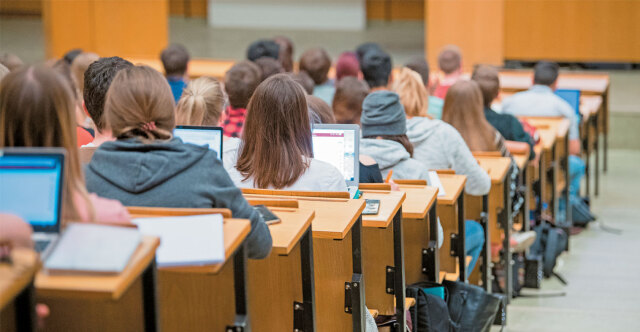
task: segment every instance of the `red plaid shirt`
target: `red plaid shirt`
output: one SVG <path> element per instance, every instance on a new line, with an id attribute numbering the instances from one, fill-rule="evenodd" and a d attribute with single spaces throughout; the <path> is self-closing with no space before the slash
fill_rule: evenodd
<path id="1" fill-rule="evenodd" d="M 243 129 L 245 118 L 247 110 L 243 108 L 233 108 L 229 105 L 225 110 L 224 119 L 222 123 L 223 131 L 224 135 L 228 137 L 241 137 Z"/>

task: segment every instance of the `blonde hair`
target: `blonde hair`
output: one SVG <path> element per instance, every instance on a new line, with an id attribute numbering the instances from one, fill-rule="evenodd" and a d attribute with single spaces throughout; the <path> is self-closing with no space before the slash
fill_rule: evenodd
<path id="1" fill-rule="evenodd" d="M 100 58 L 97 54 L 85 52 L 80 54 L 75 58 L 71 64 L 71 73 L 80 97 L 84 96 L 83 95 L 84 89 L 84 75 L 90 64 L 96 61 Z"/>
<path id="2" fill-rule="evenodd" d="M 87 192 L 77 146 L 76 131 L 74 116 L 74 109 L 75 103 L 70 86 L 61 75 L 50 68 L 42 67 L 27 66 L 16 70 L 5 77 L 0 84 L 0 147 L 60 147 L 66 149 L 67 155 L 66 179 L 64 189 L 63 220 L 78 220 L 82 217 L 79 212 L 79 208 L 74 200 L 74 193 L 78 194 L 83 198 L 88 209 L 90 221 L 95 221 L 95 211 L 92 205 Z"/>
<path id="3" fill-rule="evenodd" d="M 486 119 L 483 110 L 483 101 L 481 92 L 477 83 L 473 81 L 461 80 L 452 85 L 447 92 L 444 102 L 442 116 L 442 120 L 453 126 L 461 135 L 471 151 L 496 151 L 496 131 Z"/>
<path id="4" fill-rule="evenodd" d="M 225 101 L 221 85 L 218 80 L 210 77 L 201 77 L 190 82 L 184 90 L 182 96 L 178 102 L 176 109 L 176 125 L 217 126 L 224 107 Z"/>
<path id="5" fill-rule="evenodd" d="M 172 132 L 175 126 L 174 101 L 173 96 L 167 81 L 159 72 L 147 66 L 134 66 L 119 71 L 107 92 L 105 104 L 105 117 L 108 127 L 112 129 L 113 136 L 119 139 L 128 138 L 138 138 L 147 143 L 154 140 L 167 140 L 173 137 Z"/>
<path id="6" fill-rule="evenodd" d="M 410 117 L 427 117 L 428 101 L 428 94 L 421 76 L 416 72 L 406 67 L 403 67 L 394 83 L 392 88 L 399 96 L 405 110 L 406 115 Z"/>

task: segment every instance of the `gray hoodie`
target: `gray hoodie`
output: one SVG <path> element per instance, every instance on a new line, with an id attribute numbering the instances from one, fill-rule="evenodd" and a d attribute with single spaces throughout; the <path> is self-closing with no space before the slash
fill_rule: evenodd
<path id="1" fill-rule="evenodd" d="M 120 200 L 125 206 L 145 206 L 199 208 L 229 208 L 234 218 L 250 219 L 252 228 L 246 240 L 248 256 L 255 259 L 264 258 L 270 253 L 272 242 L 270 232 L 259 213 L 249 205 L 238 188 L 236 188 L 213 151 L 207 148 L 183 143 L 178 137 L 168 141 L 145 144 L 135 138 L 103 143 L 95 152 L 91 161 L 86 168 L 86 182 L 88 191 L 95 193 L 102 197 Z"/>
<path id="2" fill-rule="evenodd" d="M 423 117 L 414 117 L 407 120 L 407 135 L 414 147 L 414 153 L 413 158 L 419 161 L 425 165 L 427 169 L 452 169 L 458 174 L 467 175 L 467 182 L 465 188 L 465 192 L 471 195 L 485 195 L 490 191 L 491 183 L 490 177 L 473 156 L 460 134 L 450 125 L 440 120 L 434 120 Z"/>
<path id="3" fill-rule="evenodd" d="M 412 159 L 402 144 L 391 140 L 381 139 L 362 138 L 360 142 L 360 154 L 368 155 L 377 161 L 384 179 L 391 169 L 393 171 L 392 179 L 428 179 L 428 169 L 422 164 L 416 160 Z"/>

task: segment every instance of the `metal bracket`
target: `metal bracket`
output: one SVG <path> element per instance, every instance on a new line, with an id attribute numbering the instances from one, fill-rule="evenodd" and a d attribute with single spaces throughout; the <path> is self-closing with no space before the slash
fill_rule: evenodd
<path id="1" fill-rule="evenodd" d="M 293 306 L 293 331 L 296 332 L 303 332 L 304 330 L 304 318 L 305 320 L 304 311 L 304 304 L 299 302 L 294 301 Z"/>
<path id="2" fill-rule="evenodd" d="M 395 288 L 394 286 L 395 282 L 395 267 L 391 266 L 387 266 L 386 269 L 386 293 L 389 294 L 394 294 Z"/>
<path id="3" fill-rule="evenodd" d="M 431 275 L 433 273 L 435 254 L 435 246 L 438 246 L 437 245 L 434 240 L 429 242 L 429 247 L 427 248 L 423 248 L 422 251 L 422 269 L 421 269 L 423 274 Z"/>
<path id="4" fill-rule="evenodd" d="M 459 234 L 453 233 L 451 235 L 450 251 L 450 255 L 454 257 L 457 257 L 461 254 L 458 252 L 459 247 L 459 243 L 460 239 L 458 235 Z"/>
<path id="5" fill-rule="evenodd" d="M 240 326 L 227 326 L 226 328 L 226 332 L 244 332 L 244 327 Z"/>

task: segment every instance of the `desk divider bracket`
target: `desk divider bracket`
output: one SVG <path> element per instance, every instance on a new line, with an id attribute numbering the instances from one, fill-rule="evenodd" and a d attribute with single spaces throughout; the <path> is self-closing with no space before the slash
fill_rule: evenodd
<path id="1" fill-rule="evenodd" d="M 484 290 L 491 294 L 492 290 L 492 277 L 491 270 L 492 272 L 491 251 L 491 244 L 490 229 L 488 213 L 488 195 L 482 195 L 482 210 L 479 221 L 484 230 L 485 238 L 483 249 L 482 260 L 482 265 L 481 276 Z"/>
<path id="2" fill-rule="evenodd" d="M 246 278 L 247 260 L 247 256 L 245 248 L 245 244 L 241 244 L 234 255 L 234 280 L 235 302 L 236 312 L 234 324 L 226 327 L 226 332 L 251 332 L 247 303 L 247 282 Z"/>
<path id="3" fill-rule="evenodd" d="M 352 282 L 345 282 L 345 313 L 352 313 L 353 329 L 354 332 L 362 332 L 365 328 L 365 297 L 362 256 L 362 216 L 360 215 L 354 224 L 351 230 L 352 235 L 352 257 L 353 267 Z"/>
<path id="4" fill-rule="evenodd" d="M 395 290 L 395 285 L 394 287 L 395 281 L 395 267 L 391 266 L 387 266 L 386 269 L 386 281 L 385 286 L 386 284 L 386 288 L 385 290 L 387 294 L 394 294 Z"/>
<path id="5" fill-rule="evenodd" d="M 422 272 L 427 275 L 427 280 L 439 283 L 439 260 L 438 237 L 438 225 L 437 212 L 436 210 L 437 204 L 434 203 L 429 211 L 429 224 L 428 231 L 429 233 L 427 238 L 429 239 L 428 248 L 423 249 Z"/>
<path id="6" fill-rule="evenodd" d="M 15 305 L 16 331 L 21 332 L 32 332 L 36 331 L 36 316 L 35 307 L 36 303 L 35 298 L 35 289 L 33 280 L 31 280 L 29 284 L 15 299 Z"/>
<path id="7" fill-rule="evenodd" d="M 145 332 L 159 331 L 160 327 L 158 313 L 159 313 L 157 299 L 158 299 L 157 288 L 157 268 L 155 255 L 148 266 L 145 270 L 142 276 L 143 288 L 143 300 Z"/>
<path id="8" fill-rule="evenodd" d="M 301 239 L 300 247 L 301 253 L 301 271 L 303 282 L 302 288 L 303 292 L 303 303 L 294 302 L 294 330 L 310 332 L 316 331 L 315 308 L 315 286 L 314 271 L 313 248 L 313 240 L 311 227 L 309 227 Z M 302 310 L 300 315 L 300 310 L 296 311 L 296 305 L 300 306 Z"/>

